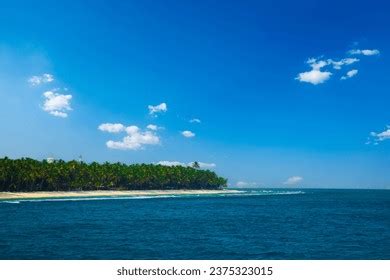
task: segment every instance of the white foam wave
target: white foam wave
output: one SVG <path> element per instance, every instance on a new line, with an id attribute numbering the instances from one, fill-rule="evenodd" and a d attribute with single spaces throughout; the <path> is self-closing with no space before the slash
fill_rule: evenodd
<path id="1" fill-rule="evenodd" d="M 57 198 L 50 198 L 34 199 L 30 199 L 10 200 L 0 201 L 0 203 L 12 203 L 17 204 L 21 202 L 57 202 L 78 201 L 88 201 L 109 200 L 122 200 L 143 199 L 149 199 L 164 198 L 179 197 L 176 195 L 158 195 L 152 196 L 123 196 L 119 197 L 115 196 L 99 197 L 89 197 Z"/>
<path id="2" fill-rule="evenodd" d="M 270 190 L 264 191 L 266 190 L 258 190 L 260 191 L 255 190 L 257 191 L 252 191 L 240 193 L 230 194 L 224 194 L 221 196 L 263 196 L 282 195 L 290 195 L 305 194 L 305 192 L 303 191 L 274 191 Z"/>
<path id="3" fill-rule="evenodd" d="M 215 194 L 200 195 L 198 194 L 191 195 L 187 194 L 165 195 L 159 195 L 137 196 L 123 196 L 91 197 L 83 197 L 53 198 L 31 199 L 7 200 L 0 201 L 0 203 L 18 204 L 21 202 L 56 202 L 79 201 L 88 201 L 111 200 L 127 200 L 150 199 L 175 198 L 194 197 L 199 197 L 203 196 L 206 197 L 215 196 L 220 197 L 243 196 L 261 196 L 284 195 L 289 195 L 306 194 L 302 191 L 288 191 L 266 190 L 252 190 L 250 191 L 243 191 L 235 193 Z"/>
<path id="4" fill-rule="evenodd" d="M 18 204 L 21 202 L 18 200 L 14 200 L 10 201 L 0 201 L 0 203 L 5 203 L 14 204 Z"/>

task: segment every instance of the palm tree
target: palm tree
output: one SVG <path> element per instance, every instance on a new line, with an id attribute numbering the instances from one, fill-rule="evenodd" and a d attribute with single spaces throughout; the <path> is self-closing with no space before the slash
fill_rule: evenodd
<path id="1" fill-rule="evenodd" d="M 90 163 L 80 162 L 75 160 L 67 162 L 60 160 L 50 163 L 46 161 L 39 161 L 27 158 L 13 160 L 8 158 L 0 158 L 0 191 L 8 191 L 12 192 L 27 191 L 53 191 L 98 190 L 108 189 L 113 190 L 157 189 L 219 189 L 227 186 L 227 179 L 217 176 L 214 172 L 207 170 L 200 170 L 198 162 L 194 162 L 192 167 L 174 166 L 167 166 L 147 164 L 141 164 L 127 165 L 120 163 L 110 163 L 106 162 L 102 164 L 94 162 Z"/>

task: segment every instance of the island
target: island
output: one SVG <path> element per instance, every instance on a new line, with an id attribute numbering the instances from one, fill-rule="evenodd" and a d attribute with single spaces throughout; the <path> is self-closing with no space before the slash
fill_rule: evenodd
<path id="1" fill-rule="evenodd" d="M 180 194 L 216 194 L 237 191 L 231 190 L 226 190 L 227 184 L 227 179 L 220 177 L 213 171 L 200 169 L 196 163 L 192 166 L 167 166 L 156 164 L 133 164 L 129 165 L 121 163 L 99 163 L 95 162 L 89 163 L 74 160 L 70 161 L 58 160 L 35 160 L 30 158 L 12 159 L 6 157 L 0 159 L 0 199 L 38 198 L 57 197 L 70 197 L 115 196 L 169 195 Z"/>

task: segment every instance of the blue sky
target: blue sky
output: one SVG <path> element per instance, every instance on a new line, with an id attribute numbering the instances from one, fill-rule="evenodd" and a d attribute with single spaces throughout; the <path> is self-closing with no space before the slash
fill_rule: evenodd
<path id="1" fill-rule="evenodd" d="M 390 31 L 389 4 L 385 1 L 108 1 L 30 1 L 8 1 L 0 7 L 0 156 L 44 158 L 52 156 L 69 160 L 82 155 L 85 161 L 157 162 L 172 162 L 187 164 L 196 160 L 227 178 L 232 186 L 389 188 L 390 184 L 390 105 L 389 67 Z"/>

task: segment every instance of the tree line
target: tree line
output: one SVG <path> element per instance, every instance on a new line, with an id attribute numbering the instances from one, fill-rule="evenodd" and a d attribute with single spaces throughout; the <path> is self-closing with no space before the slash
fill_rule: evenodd
<path id="1" fill-rule="evenodd" d="M 68 162 L 61 160 L 57 160 L 52 162 L 35 160 L 30 158 L 12 159 L 6 157 L 0 159 L 0 192 L 22 192 L 45 191 L 80 191 L 103 190 L 143 190 L 198 189 L 221 189 L 227 186 L 227 179 L 217 176 L 216 173 L 209 170 L 200 170 L 196 164 L 192 167 L 176 166 L 167 166 L 151 164 L 138 164 L 128 165 L 121 163 L 110 163 L 106 162 L 101 164 L 96 162 L 88 163 L 73 160 Z"/>

